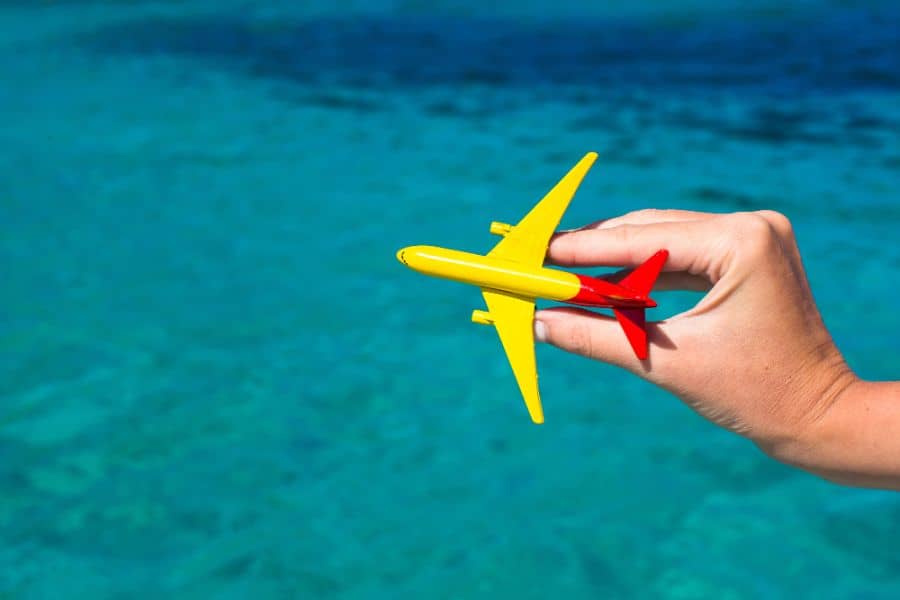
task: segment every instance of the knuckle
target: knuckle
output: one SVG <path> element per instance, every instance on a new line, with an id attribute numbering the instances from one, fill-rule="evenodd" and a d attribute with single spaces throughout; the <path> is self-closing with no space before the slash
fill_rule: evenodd
<path id="1" fill-rule="evenodd" d="M 627 246 L 632 240 L 634 236 L 634 226 L 626 224 L 616 227 L 613 231 L 615 241 L 623 246 Z"/>
<path id="2" fill-rule="evenodd" d="M 572 234 L 569 256 L 570 262 L 574 264 L 579 264 L 589 262 L 590 258 L 593 253 L 594 241 L 594 232 L 590 231 L 585 231 Z"/>
<path id="3" fill-rule="evenodd" d="M 755 213 L 767 221 L 779 235 L 786 238 L 793 237 L 793 227 L 788 217 L 781 213 L 773 210 L 762 210 Z"/>
<path id="4" fill-rule="evenodd" d="M 590 329 L 585 323 L 580 323 L 573 326 L 569 333 L 569 341 L 570 351 L 584 356 L 591 357 L 593 352 L 593 340 Z"/>
<path id="5" fill-rule="evenodd" d="M 752 239 L 765 241 L 772 237 L 774 230 L 768 221 L 758 215 L 751 214 L 746 216 L 742 223 L 742 225 L 748 237 Z"/>
<path id="6" fill-rule="evenodd" d="M 754 254 L 763 254 L 769 251 L 777 241 L 777 236 L 774 228 L 766 219 L 756 213 L 743 213 L 738 216 L 735 233 L 738 244 L 744 251 Z"/>
<path id="7" fill-rule="evenodd" d="M 665 210 L 656 208 L 647 208 L 636 212 L 644 216 L 648 222 L 654 222 L 661 219 L 665 217 L 667 213 Z"/>

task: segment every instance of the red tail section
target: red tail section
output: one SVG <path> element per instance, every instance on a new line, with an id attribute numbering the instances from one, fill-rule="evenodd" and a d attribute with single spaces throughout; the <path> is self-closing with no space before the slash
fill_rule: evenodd
<path id="1" fill-rule="evenodd" d="M 638 359 L 645 360 L 648 356 L 648 351 L 647 336 L 645 326 L 645 309 L 641 308 L 615 309 L 614 307 L 613 312 L 622 328 Z"/>
<path id="2" fill-rule="evenodd" d="M 647 296 L 651 290 L 668 257 L 668 250 L 660 250 L 622 279 L 619 284 L 643 296 Z"/>
<path id="3" fill-rule="evenodd" d="M 622 328 L 638 359 L 645 360 L 648 356 L 648 349 L 645 316 L 645 308 L 614 308 L 613 311 L 615 316 Z M 619 282 L 619 284 L 640 295 L 646 297 L 652 288 L 668 257 L 668 250 L 660 250 Z"/>

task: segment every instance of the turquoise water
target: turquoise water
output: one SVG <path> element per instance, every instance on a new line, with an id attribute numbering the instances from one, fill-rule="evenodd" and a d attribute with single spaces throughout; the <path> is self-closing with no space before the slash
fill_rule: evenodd
<path id="1" fill-rule="evenodd" d="M 587 11 L 580 2 L 519 2 L 489 13 L 476 0 L 417 2 L 94 2 L 33 3 L 0 1 L 0 485 L 0 597 L 615 598 L 900 597 L 900 495 L 839 487 L 772 462 L 747 441 L 711 426 L 670 396 L 628 374 L 544 347 L 538 349 L 547 425 L 530 425 L 494 333 L 467 320 L 482 301 L 476 290 L 411 274 L 393 258 L 401 245 L 430 243 L 486 252 L 490 219 L 515 221 L 588 149 L 602 155 L 562 223 L 571 226 L 644 206 L 720 211 L 777 208 L 793 218 L 820 309 L 851 365 L 865 378 L 898 378 L 900 362 L 896 300 L 900 271 L 900 10 L 890 3 L 804 2 L 787 11 L 776 2 L 661 2 L 639 8 L 620 1 Z M 655 314 L 672 314 L 695 298 L 672 295 Z"/>

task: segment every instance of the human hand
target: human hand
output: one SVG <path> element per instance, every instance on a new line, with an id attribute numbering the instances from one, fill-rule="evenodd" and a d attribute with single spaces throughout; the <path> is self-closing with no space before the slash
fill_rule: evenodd
<path id="1" fill-rule="evenodd" d="M 661 248 L 671 252 L 656 289 L 709 290 L 692 309 L 663 321 L 647 324 L 650 352 L 648 360 L 638 361 L 613 318 L 578 309 L 556 308 L 539 311 L 535 318 L 536 338 L 571 352 L 619 365 L 674 393 L 700 414 L 715 423 L 752 439 L 765 451 L 785 461 L 800 463 L 812 442 L 806 432 L 814 428 L 844 391 L 856 381 L 825 327 L 811 293 L 790 223 L 785 216 L 768 210 L 752 213 L 714 214 L 675 210 L 642 210 L 577 230 L 556 235 L 548 248 L 548 261 L 560 266 L 636 266 Z"/>

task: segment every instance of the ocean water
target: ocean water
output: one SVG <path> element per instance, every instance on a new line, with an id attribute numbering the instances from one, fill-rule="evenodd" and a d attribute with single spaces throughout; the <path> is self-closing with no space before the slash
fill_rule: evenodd
<path id="1" fill-rule="evenodd" d="M 487 251 L 491 219 L 515 221 L 588 149 L 601 155 L 562 224 L 568 227 L 642 207 L 677 207 L 722 212 L 772 207 L 792 217 L 822 315 L 851 365 L 867 379 L 898 379 L 900 322 L 895 299 L 900 278 L 900 10 L 894 2 L 722 2 L 590 3 L 530 0 L 491 10 L 475 0 L 351 2 L 0 1 L 0 547 L 0 596 L 14 598 L 198 597 L 247 598 L 900 598 L 900 495 L 837 486 L 771 461 L 745 440 L 713 427 L 667 394 L 624 372 L 540 346 L 538 354 L 547 425 L 530 425 L 495 335 L 467 320 L 482 301 L 476 289 L 414 275 L 394 260 L 396 248 L 417 242 Z M 697 299 L 686 294 L 666 296 L 656 316 L 671 315 Z"/>

